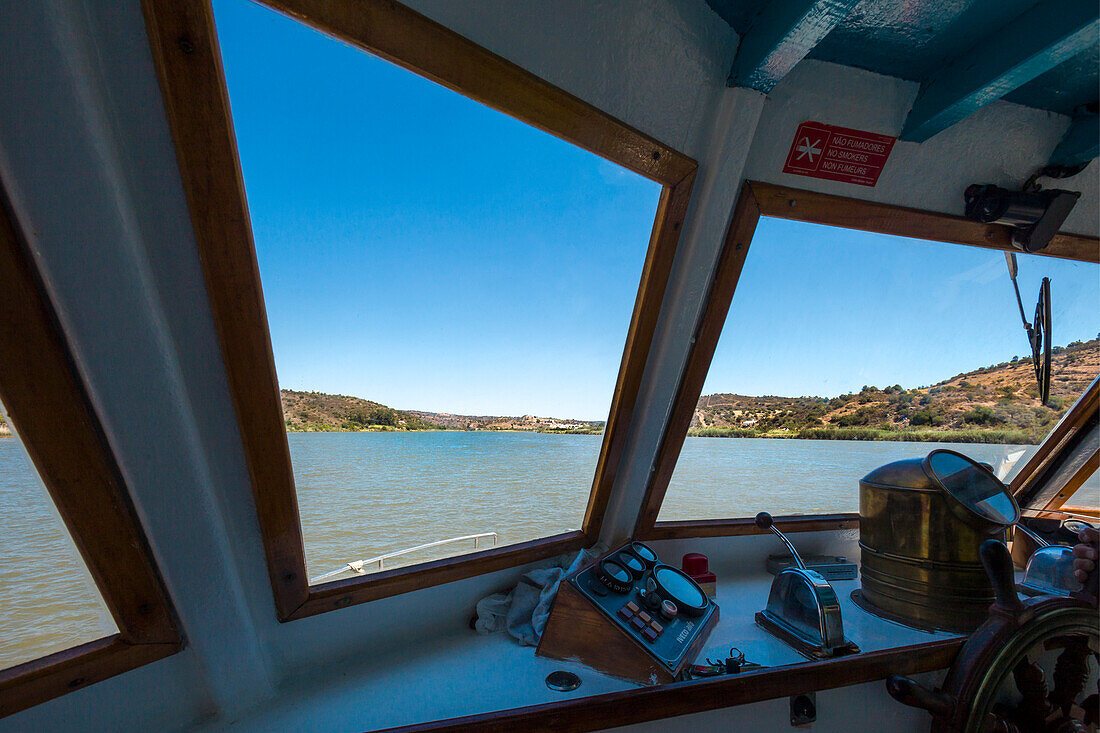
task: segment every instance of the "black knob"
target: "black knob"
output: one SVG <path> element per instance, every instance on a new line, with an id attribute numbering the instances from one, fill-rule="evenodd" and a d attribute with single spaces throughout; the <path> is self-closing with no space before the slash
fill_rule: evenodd
<path id="1" fill-rule="evenodd" d="M 768 530 L 774 525 L 774 521 L 771 515 L 766 512 L 759 512 L 755 518 L 755 523 L 757 527 L 763 530 Z"/>

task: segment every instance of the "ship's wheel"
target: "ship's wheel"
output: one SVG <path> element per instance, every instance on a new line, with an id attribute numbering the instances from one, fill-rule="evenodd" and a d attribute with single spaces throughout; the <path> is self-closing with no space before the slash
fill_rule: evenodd
<path id="1" fill-rule="evenodd" d="M 941 689 L 933 692 L 904 677 L 892 677 L 886 681 L 889 693 L 900 702 L 927 710 L 933 715 L 933 733 L 1097 733 L 1100 723 L 1100 621 L 1096 608 L 1095 571 L 1087 587 L 1073 597 L 1040 596 L 1021 602 L 1015 590 L 1013 567 L 1007 548 L 1000 541 L 988 540 L 981 547 L 981 559 L 992 581 L 997 599 L 987 620 L 970 636 L 948 673 Z"/>

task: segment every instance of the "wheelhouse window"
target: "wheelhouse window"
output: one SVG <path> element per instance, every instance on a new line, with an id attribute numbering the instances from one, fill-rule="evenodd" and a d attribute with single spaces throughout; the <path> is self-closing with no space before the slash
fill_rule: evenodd
<path id="1" fill-rule="evenodd" d="M 1049 278 L 1052 347 L 1049 400 L 1042 402 L 1029 343 L 1003 251 L 919 240 L 762 216 L 757 224 L 718 343 L 659 514 L 661 521 L 747 517 L 764 510 L 777 515 L 858 512 L 858 480 L 871 470 L 888 462 L 925 455 L 936 447 L 952 448 L 991 465 L 1007 483 L 1100 372 L 1100 268 L 1095 264 L 1037 255 L 1015 255 L 1025 320 L 1032 325 L 1042 280 Z M 1072 502 L 1095 506 L 1100 498 L 1100 479 L 1092 475 Z"/>
<path id="2" fill-rule="evenodd" d="M 118 629 L 104 601 L 59 514 L 0 405 L 0 669 L 5 669 L 117 633 Z"/>
<path id="3" fill-rule="evenodd" d="M 609 161 L 262 7 L 238 0 L 217 0 L 214 9 L 253 232 L 294 476 L 308 574 L 314 583 L 376 572 L 582 529 L 662 186 Z"/>
<path id="4" fill-rule="evenodd" d="M 0 277 L 5 289 L 0 305 L 0 551 L 0 718 L 178 652 L 182 645 L 172 609 L 124 481 L 39 274 L 28 243 L 11 212 L 6 188 L 0 183 Z"/>

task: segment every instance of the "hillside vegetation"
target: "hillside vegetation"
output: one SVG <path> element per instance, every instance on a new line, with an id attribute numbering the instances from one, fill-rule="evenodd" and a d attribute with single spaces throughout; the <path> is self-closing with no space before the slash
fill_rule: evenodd
<path id="1" fill-rule="evenodd" d="M 461 430 L 514 430 L 557 433 L 600 434 L 604 423 L 526 415 L 519 417 L 477 416 L 398 410 L 379 403 L 355 397 L 288 390 L 281 390 L 283 414 L 287 430 L 291 432 Z"/>
<path id="2" fill-rule="evenodd" d="M 750 437 L 1012 443 L 1037 444 L 1100 372 L 1100 338 L 1053 349 L 1051 397 L 1047 406 L 1041 405 L 1030 358 L 1017 357 L 1011 361 L 965 372 L 928 387 L 914 388 L 865 386 L 860 392 L 831 398 L 813 397 L 744 396 L 733 394 L 716 394 L 700 397 L 688 435 L 707 437 Z M 595 435 L 603 431 L 603 422 L 526 415 L 517 417 L 464 415 L 397 409 L 358 397 L 288 390 L 281 391 L 286 430 L 297 432 L 336 431 L 503 430 Z"/>
<path id="3" fill-rule="evenodd" d="M 732 394 L 704 395 L 698 402 L 688 435 L 711 437 L 777 437 L 1013 443 L 1037 444 L 1100 372 L 1100 338 L 1053 348 L 1051 389 L 1048 407 L 1041 404 L 1030 357 L 1017 357 L 1011 361 L 956 375 L 929 387 L 906 389 L 899 385 L 883 387 L 866 386 L 859 392 L 829 399 L 816 397 L 749 397 Z"/>
<path id="4" fill-rule="evenodd" d="M 372 429 L 415 430 L 444 429 L 441 425 L 425 420 L 414 414 L 394 409 L 379 403 L 355 397 L 314 392 L 302 392 L 290 390 L 280 390 L 284 420 L 288 431 L 303 432 L 328 431 L 355 431 Z"/>

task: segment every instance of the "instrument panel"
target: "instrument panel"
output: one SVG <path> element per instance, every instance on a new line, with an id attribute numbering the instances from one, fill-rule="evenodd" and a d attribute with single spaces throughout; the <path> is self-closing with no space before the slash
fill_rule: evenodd
<path id="1" fill-rule="evenodd" d="M 709 630 L 717 619 L 718 607 L 693 580 L 677 568 L 660 563 L 655 553 L 642 543 L 633 542 L 609 554 L 596 563 L 580 571 L 568 580 L 569 584 L 588 600 L 609 620 L 670 672 L 675 672 L 691 661 L 685 658 L 701 634 Z"/>

